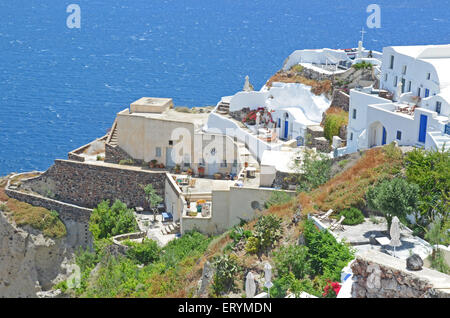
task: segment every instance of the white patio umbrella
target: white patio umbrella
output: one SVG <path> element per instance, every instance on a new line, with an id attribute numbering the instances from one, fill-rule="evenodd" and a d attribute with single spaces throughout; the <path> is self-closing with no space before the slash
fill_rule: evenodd
<path id="1" fill-rule="evenodd" d="M 264 285 L 268 290 L 268 295 L 270 299 L 270 289 L 273 285 L 273 283 L 271 281 L 272 271 L 271 273 L 272 268 L 270 264 L 267 261 L 265 265 L 264 264 L 265 280 L 265 285 Z"/>
<path id="2" fill-rule="evenodd" d="M 253 272 L 249 272 L 246 277 L 245 287 L 246 297 L 249 298 L 253 298 L 255 295 L 256 290 L 256 286 L 254 276 L 252 273 Z"/>
<path id="3" fill-rule="evenodd" d="M 394 247 L 394 258 L 395 256 L 395 249 L 397 246 L 401 246 L 400 235 L 400 231 L 399 220 L 395 215 L 394 218 L 393 217 L 392 222 L 390 230 L 390 234 L 391 238 L 390 245 Z"/>

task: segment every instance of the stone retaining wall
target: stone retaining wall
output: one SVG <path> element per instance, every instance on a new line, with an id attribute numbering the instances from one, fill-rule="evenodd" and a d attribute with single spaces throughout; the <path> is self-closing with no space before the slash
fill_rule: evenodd
<path id="1" fill-rule="evenodd" d="M 132 158 L 131 156 L 118 146 L 112 146 L 106 142 L 105 147 L 105 157 L 104 162 L 110 163 L 114 163 L 118 164 L 121 160 L 133 160 L 133 162 L 137 164 L 142 165 L 144 164 L 144 161 L 142 160 Z"/>
<path id="2" fill-rule="evenodd" d="M 336 89 L 335 91 L 334 89 L 333 97 L 331 102 L 330 107 L 338 107 L 348 112 L 349 110 L 349 103 L 350 99 L 349 95 L 343 92 L 342 90 Z"/>
<path id="3" fill-rule="evenodd" d="M 410 271 L 406 269 L 406 261 L 401 259 L 395 258 L 389 255 L 371 250 L 357 257 L 355 261 L 351 266 L 354 276 L 354 282 L 352 286 L 352 298 L 449 298 L 450 294 L 450 276 L 427 268 L 417 271 Z"/>
<path id="4" fill-rule="evenodd" d="M 140 170 L 139 168 L 99 163 L 91 163 L 61 160 L 58 159 L 53 166 L 48 169 L 45 173 L 38 177 L 31 179 L 22 182 L 21 189 L 28 189 L 47 197 L 51 194 L 53 199 L 88 208 L 95 208 L 102 200 L 107 199 L 112 202 L 117 199 L 121 200 L 130 208 L 138 206 L 146 207 L 147 205 L 144 192 L 140 185 L 152 184 L 160 196 L 164 197 L 164 191 L 166 175 L 165 171 L 160 172 Z"/>

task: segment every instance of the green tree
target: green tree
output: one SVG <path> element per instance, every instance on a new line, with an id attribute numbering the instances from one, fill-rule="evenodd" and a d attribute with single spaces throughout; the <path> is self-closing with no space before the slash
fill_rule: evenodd
<path id="1" fill-rule="evenodd" d="M 443 226 L 447 223 L 450 209 L 449 199 L 450 187 L 450 151 L 445 151 L 415 149 L 407 154 L 405 159 L 406 167 L 406 174 L 407 180 L 419 186 L 419 202 L 417 212 L 415 215 L 417 225 L 422 228 L 422 235 L 426 232 L 429 225 L 437 218 L 442 219 L 441 226 Z"/>
<path id="2" fill-rule="evenodd" d="M 138 228 L 134 215 L 133 210 L 127 208 L 126 204 L 117 199 L 112 206 L 109 205 L 109 200 L 103 200 L 93 211 L 90 218 L 89 227 L 90 230 L 93 235 L 94 239 L 98 240 L 104 238 L 108 238 L 116 235 L 128 233 L 136 231 Z"/>
<path id="3" fill-rule="evenodd" d="M 296 173 L 297 191 L 302 192 L 300 191 L 308 192 L 316 188 L 325 183 L 330 179 L 331 175 L 331 161 L 328 157 L 323 154 L 317 154 L 310 150 L 305 150 L 303 159 L 301 163 L 295 163 L 293 168 Z"/>
<path id="4" fill-rule="evenodd" d="M 152 211 L 154 216 L 153 221 L 156 221 L 156 206 L 164 200 L 156 193 L 156 191 L 150 183 L 145 186 L 140 185 L 143 189 L 145 193 L 145 197 L 148 203 L 150 208 Z"/>
<path id="5" fill-rule="evenodd" d="M 371 208 L 379 211 L 383 213 L 387 222 L 387 230 L 389 231 L 393 216 L 397 216 L 402 222 L 406 222 L 406 216 L 414 212 L 417 207 L 417 200 L 419 192 L 419 188 L 416 184 L 408 183 L 405 179 L 399 178 L 394 178 L 390 180 L 385 180 L 372 187 L 370 187 L 366 194 L 368 204 Z"/>

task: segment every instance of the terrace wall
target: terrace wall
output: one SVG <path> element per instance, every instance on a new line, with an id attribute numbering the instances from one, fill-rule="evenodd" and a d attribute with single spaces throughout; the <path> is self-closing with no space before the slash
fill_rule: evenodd
<path id="1" fill-rule="evenodd" d="M 164 189 L 166 177 L 166 172 L 162 171 L 148 171 L 135 167 L 101 163 L 91 163 L 61 160 L 58 159 L 53 166 L 48 169 L 45 173 L 38 177 L 24 181 L 21 186 L 22 189 L 30 190 L 43 196 L 50 197 L 57 200 L 83 207 L 90 208 L 96 207 L 102 200 L 107 199 L 112 202 L 117 199 L 122 200 L 129 208 L 139 206 L 146 207 L 147 205 L 144 192 L 140 185 L 152 184 L 158 193 L 164 198 Z"/>

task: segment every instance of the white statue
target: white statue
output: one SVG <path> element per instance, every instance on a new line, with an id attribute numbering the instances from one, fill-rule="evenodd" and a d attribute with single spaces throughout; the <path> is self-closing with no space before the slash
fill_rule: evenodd
<path id="1" fill-rule="evenodd" d="M 249 77 L 250 76 L 246 75 L 245 80 L 245 82 L 243 90 L 247 92 L 253 91 L 253 87 L 251 83 L 249 81 Z"/>
<path id="2" fill-rule="evenodd" d="M 358 41 L 358 45 L 357 56 L 358 58 L 362 58 L 363 57 L 362 55 L 363 47 L 363 43 L 362 41 Z"/>
<path id="3" fill-rule="evenodd" d="M 257 131 L 260 127 L 261 119 L 261 115 L 259 111 L 258 111 L 256 115 L 256 116 L 255 122 L 256 126 Z"/>

